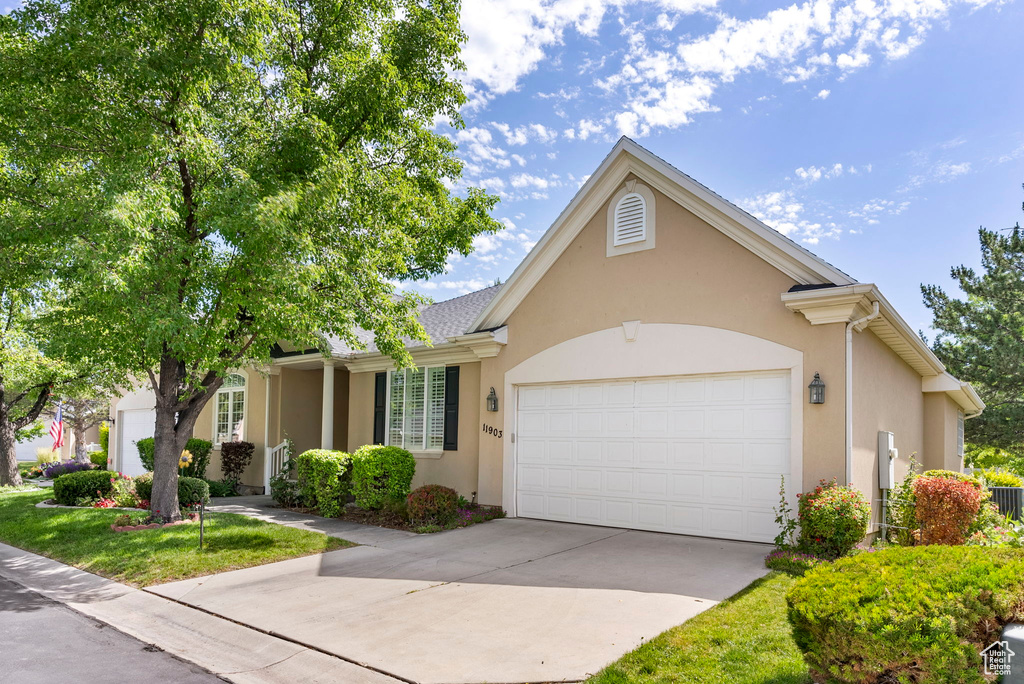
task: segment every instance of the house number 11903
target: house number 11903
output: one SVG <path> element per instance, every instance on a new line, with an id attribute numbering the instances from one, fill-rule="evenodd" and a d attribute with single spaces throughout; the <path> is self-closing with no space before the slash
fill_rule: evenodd
<path id="1" fill-rule="evenodd" d="M 501 438 L 504 431 L 483 423 L 483 432 L 494 436 L 497 438 Z"/>

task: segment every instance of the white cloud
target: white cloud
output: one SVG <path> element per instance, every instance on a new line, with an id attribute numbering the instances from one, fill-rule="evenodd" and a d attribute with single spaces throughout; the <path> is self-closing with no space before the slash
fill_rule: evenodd
<path id="1" fill-rule="evenodd" d="M 787 237 L 809 244 L 816 244 L 823 238 L 837 238 L 843 231 L 836 222 L 811 220 L 805 217 L 806 210 L 804 204 L 796 198 L 792 191 L 784 190 L 766 193 L 741 201 L 741 205 L 762 221 Z"/>
<path id="2" fill-rule="evenodd" d="M 548 180 L 543 178 L 526 173 L 521 173 L 516 175 L 512 176 L 511 181 L 512 186 L 516 188 L 522 188 L 531 187 L 543 190 L 548 188 L 550 184 Z"/>
<path id="3" fill-rule="evenodd" d="M 510 145 L 521 146 L 526 144 L 533 139 L 543 144 L 553 143 L 558 138 L 558 132 L 553 129 L 538 123 L 534 123 L 513 128 L 506 123 L 492 122 L 493 126 L 505 137 L 506 143 Z"/>
<path id="4" fill-rule="evenodd" d="M 816 96 L 816 99 L 824 100 L 828 98 L 831 93 L 830 89 L 821 89 Z"/>
<path id="5" fill-rule="evenodd" d="M 605 127 L 603 123 L 595 122 L 588 119 L 582 119 L 578 125 L 578 136 L 580 140 L 587 140 L 591 134 L 598 134 L 603 132 Z"/>
<path id="6" fill-rule="evenodd" d="M 801 180 L 812 183 L 825 178 L 834 178 L 842 175 L 844 171 L 844 166 L 840 163 L 834 163 L 831 167 L 825 166 L 819 167 L 813 166 L 797 168 L 793 173 Z"/>

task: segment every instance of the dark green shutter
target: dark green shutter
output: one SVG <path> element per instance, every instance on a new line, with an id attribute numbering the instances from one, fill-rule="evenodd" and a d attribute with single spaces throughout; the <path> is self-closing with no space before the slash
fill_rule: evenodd
<path id="1" fill-rule="evenodd" d="M 386 372 L 377 372 L 375 377 L 374 417 L 373 440 L 373 444 L 384 444 L 385 433 L 387 378 Z"/>
<path id="2" fill-rule="evenodd" d="M 458 446 L 459 366 L 450 366 L 445 368 L 444 430 L 443 439 L 443 450 L 457 450 Z"/>

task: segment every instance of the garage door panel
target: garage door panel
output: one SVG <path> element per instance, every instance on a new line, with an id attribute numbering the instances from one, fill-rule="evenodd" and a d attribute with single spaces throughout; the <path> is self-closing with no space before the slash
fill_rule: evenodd
<path id="1" fill-rule="evenodd" d="M 696 437 L 703 436 L 705 429 L 705 422 L 706 414 L 703 410 L 693 409 L 688 410 L 677 410 L 672 412 L 671 432 L 671 436 L 676 437 Z"/>
<path id="2" fill-rule="evenodd" d="M 633 473 L 629 471 L 617 470 L 612 470 L 604 472 L 604 478 L 603 491 L 608 494 L 620 496 L 633 494 Z"/>
<path id="3" fill-rule="evenodd" d="M 704 484 L 704 479 L 702 475 L 697 473 L 672 474 L 670 481 L 671 486 L 670 493 L 672 499 L 678 501 L 700 502 L 703 500 Z"/>
<path id="4" fill-rule="evenodd" d="M 748 409 L 745 418 L 746 433 L 751 436 L 765 436 L 782 437 L 788 435 L 789 417 L 788 407 L 772 407 L 770 408 L 756 408 Z"/>
<path id="5" fill-rule="evenodd" d="M 789 439 L 769 442 L 753 441 L 746 444 L 744 467 L 748 470 L 761 471 L 769 471 L 775 473 L 783 474 L 788 471 L 789 453 L 790 448 Z"/>
<path id="6" fill-rule="evenodd" d="M 670 509 L 670 525 L 671 531 L 686 534 L 703 534 L 704 530 L 704 508 L 696 506 L 689 506 L 673 505 Z"/>
<path id="7" fill-rule="evenodd" d="M 614 466 L 632 465 L 635 459 L 635 443 L 631 441 L 610 441 L 605 444 L 605 457 L 604 461 L 606 465 Z"/>
<path id="8" fill-rule="evenodd" d="M 780 477 L 771 475 L 760 476 L 756 475 L 747 475 L 745 479 L 745 502 L 750 505 L 763 506 L 774 506 L 779 502 Z"/>
<path id="9" fill-rule="evenodd" d="M 519 516 L 737 539 L 770 541 L 776 532 L 772 508 L 778 497 L 779 476 L 788 475 L 790 458 L 790 372 L 776 372 L 616 381 L 520 388 L 517 427 L 517 499 Z"/>
<path id="10" fill-rule="evenodd" d="M 745 443 L 740 441 L 715 441 L 709 443 L 707 452 L 709 456 L 705 463 L 705 468 L 712 470 L 741 470 L 744 465 Z"/>
<path id="11" fill-rule="evenodd" d="M 672 464 L 677 467 L 690 468 L 698 468 L 704 466 L 705 454 L 705 443 L 702 441 L 673 441 L 671 444 Z"/>
<path id="12" fill-rule="evenodd" d="M 789 378 L 780 375 L 772 376 L 751 376 L 747 378 L 747 395 L 750 400 L 757 402 L 775 402 L 789 404 L 790 398 Z"/>
<path id="13" fill-rule="evenodd" d="M 598 494 L 602 493 L 603 475 L 603 471 L 592 469 L 576 468 L 574 471 L 574 491 Z"/>
<path id="14" fill-rule="evenodd" d="M 637 460 L 639 464 L 649 466 L 665 466 L 669 464 L 670 443 L 666 441 L 657 441 L 641 440 L 637 445 Z"/>
<path id="15" fill-rule="evenodd" d="M 745 379 L 741 377 L 732 377 L 730 378 L 713 378 L 710 380 L 711 390 L 711 395 L 710 399 L 714 402 L 743 402 L 745 395 Z"/>

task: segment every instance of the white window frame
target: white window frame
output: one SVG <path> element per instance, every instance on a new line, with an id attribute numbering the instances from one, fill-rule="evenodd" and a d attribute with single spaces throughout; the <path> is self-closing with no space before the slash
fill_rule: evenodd
<path id="1" fill-rule="evenodd" d="M 424 372 L 423 390 L 424 394 L 423 439 L 419 446 L 395 445 L 415 453 L 426 453 L 439 455 L 443 453 L 443 442 L 445 419 L 444 403 L 442 400 L 441 419 L 441 448 L 428 448 L 427 409 L 429 397 L 428 393 L 429 385 L 426 381 L 429 374 L 430 369 L 447 368 L 442 363 L 428 366 L 420 366 L 414 369 L 400 369 L 404 372 Z M 392 374 L 401 370 L 391 366 L 386 372 L 384 444 L 391 446 L 392 392 Z M 441 373 L 441 379 L 442 387 L 446 390 L 445 384 L 446 380 L 445 374 Z"/>
<path id="2" fill-rule="evenodd" d="M 220 449 L 221 442 L 218 432 L 218 405 L 222 394 L 232 394 L 242 391 L 242 429 L 239 439 L 245 442 L 245 437 L 248 427 L 246 417 L 248 406 L 248 386 L 250 380 L 246 372 L 239 370 L 230 372 L 226 375 L 237 375 L 244 380 L 244 384 L 241 388 L 235 387 L 223 387 L 219 388 L 213 398 L 212 425 L 212 439 L 215 449 Z M 233 401 L 229 398 L 229 421 L 232 426 L 238 421 L 231 422 Z"/>
<path id="3" fill-rule="evenodd" d="M 965 451 L 965 419 L 966 419 L 964 411 L 958 409 L 957 416 L 957 442 L 956 447 L 957 451 L 957 455 L 961 460 L 961 464 L 963 459 Z"/>

